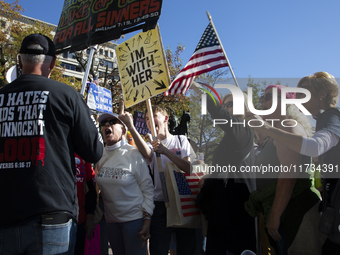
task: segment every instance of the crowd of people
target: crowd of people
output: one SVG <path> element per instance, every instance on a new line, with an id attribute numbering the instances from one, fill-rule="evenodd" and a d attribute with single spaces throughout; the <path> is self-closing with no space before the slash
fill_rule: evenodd
<path id="1" fill-rule="evenodd" d="M 305 97 L 306 93 L 285 93 L 282 85 L 269 85 L 260 99 L 262 110 L 270 109 L 273 103 L 273 96 L 278 95 L 278 108 L 265 119 L 281 120 L 271 124 L 266 122 L 259 116 L 252 114 L 245 103 L 245 115 L 233 115 L 233 94 L 225 95 L 221 104 L 208 97 L 207 108 L 212 118 L 237 123 L 250 119 L 258 119 L 264 125 L 219 125 L 224 135 L 213 155 L 212 165 L 231 165 L 239 169 L 245 166 L 289 166 L 302 171 L 277 171 L 265 176 L 254 172 L 216 172 L 203 177 L 199 184 L 200 190 L 196 202 L 208 224 L 204 239 L 201 230 L 181 227 L 167 227 L 166 191 L 162 182 L 168 163 L 172 163 L 187 174 L 191 175 L 195 154 L 186 135 L 172 135 L 169 131 L 169 115 L 165 109 L 157 105 L 145 111 L 145 120 L 149 129 L 155 132 L 147 143 L 134 127 L 132 114 L 124 110 L 124 101 L 120 106 L 119 113 L 103 113 L 96 121 L 80 94 L 70 86 L 48 79 L 56 61 L 56 52 L 53 42 L 47 37 L 40 34 L 33 34 L 26 37 L 21 44 L 19 59 L 22 75 L 0 90 L 1 136 L 0 162 L 2 177 L 0 181 L 1 201 L 5 206 L 0 213 L 0 254 L 84 254 L 85 239 L 89 240 L 93 237 L 95 228 L 94 214 L 97 209 L 99 192 L 104 205 L 105 229 L 113 254 L 124 255 L 167 255 L 171 245 L 178 255 L 222 255 L 254 254 L 325 255 L 340 254 L 340 185 L 337 171 L 340 161 L 340 112 L 337 107 L 339 87 L 334 77 L 326 72 L 319 72 L 301 79 L 297 86 L 310 91 L 311 99 L 302 105 L 316 118 L 316 129 L 314 133 L 310 120 L 294 104 L 287 104 L 285 116 L 281 112 L 281 98 L 300 99 Z M 319 168 L 322 173 L 322 188 L 315 189 L 315 173 Z M 126 137 L 127 130 L 134 142 L 133 146 L 128 143 Z M 200 94 L 200 90 L 194 81 L 191 88 Z M 107 255 L 107 249 L 101 252 Z"/>
<path id="2" fill-rule="evenodd" d="M 322 172 L 322 203 L 320 211 L 316 196 L 307 188 L 311 185 L 307 177 L 297 179 L 297 173 L 289 173 L 288 179 L 279 178 L 276 184 L 274 200 L 267 224 L 268 235 L 278 243 L 284 239 L 286 250 L 293 250 L 296 254 L 338 254 L 340 241 L 339 236 L 339 203 L 338 190 L 339 180 L 336 168 L 339 164 L 339 121 L 340 113 L 337 106 L 339 91 L 339 86 L 334 77 L 326 72 L 319 72 L 302 78 L 296 87 L 307 89 L 312 97 L 304 105 L 316 120 L 316 131 L 313 135 L 307 136 L 308 130 L 306 126 L 299 131 L 287 130 L 266 124 L 261 127 L 254 128 L 254 130 L 269 136 L 276 144 L 280 144 L 287 151 L 303 159 L 307 157 L 315 163 L 306 164 L 311 167 L 312 172 Z M 305 98 L 305 93 L 297 93 L 295 98 Z M 280 161 L 279 152 L 276 145 L 276 153 Z M 302 209 L 297 212 L 297 207 L 305 207 Z M 276 245 L 282 247 L 282 242 Z M 277 203 L 279 198 L 282 203 Z M 304 135 L 303 131 L 307 131 Z"/>
<path id="3" fill-rule="evenodd" d="M 246 249 L 263 254 L 307 254 L 339 254 L 339 217 L 338 177 L 335 169 L 339 164 L 338 160 L 339 122 L 340 113 L 336 105 L 338 101 L 339 87 L 334 77 L 326 72 L 318 72 L 313 75 L 302 78 L 297 87 L 306 89 L 310 92 L 311 98 L 304 106 L 316 120 L 316 132 L 313 134 L 310 120 L 293 104 L 287 105 L 286 115 L 281 114 L 281 91 L 284 86 L 278 85 L 269 85 L 260 99 L 262 110 L 271 109 L 273 102 L 274 88 L 278 95 L 278 108 L 265 118 L 278 121 L 271 123 L 267 123 L 259 116 L 253 114 L 246 108 L 246 116 L 232 116 L 233 102 L 229 95 L 225 96 L 221 105 L 215 106 L 214 101 L 208 98 L 208 110 L 213 118 L 224 119 L 229 121 L 240 122 L 240 118 L 247 120 L 257 118 L 262 125 L 254 125 L 250 127 L 239 125 L 221 125 L 224 131 L 224 137 L 218 148 L 225 147 L 224 151 L 217 149 L 214 154 L 213 163 L 226 164 L 231 163 L 239 167 L 249 162 L 254 166 L 286 166 L 294 168 L 298 167 L 299 171 L 275 171 L 270 174 L 251 176 L 233 175 L 233 183 L 245 184 L 242 192 L 234 186 L 231 191 L 230 186 L 230 174 L 222 176 L 222 183 L 220 173 L 212 175 L 213 179 L 203 181 L 209 186 L 203 186 L 201 191 L 209 195 L 210 201 L 201 205 L 209 218 L 219 223 L 218 227 L 221 231 L 215 230 L 215 239 L 210 240 L 208 230 L 207 247 L 206 254 L 225 254 L 229 252 L 237 254 Z M 248 230 L 242 223 L 248 220 L 249 215 L 257 218 L 256 238 L 248 238 L 250 233 L 255 233 L 250 229 L 251 223 L 247 224 Z M 322 172 L 322 196 L 314 185 L 314 180 L 310 173 Z M 233 229 L 233 224 L 245 232 L 239 250 L 233 241 L 233 237 L 237 236 L 238 231 Z M 242 148 L 242 139 L 246 141 L 253 141 L 250 135 L 254 131 L 259 139 L 256 148 L 245 149 L 247 144 L 243 143 Z M 247 201 L 239 207 L 237 216 L 232 214 L 233 210 L 237 205 L 226 205 L 234 201 Z M 287 93 L 284 97 L 289 99 L 306 97 L 305 93 Z M 224 238 L 225 242 L 216 243 L 217 233 Z M 255 152 L 255 159 L 250 154 L 246 155 L 249 150 Z M 201 93 L 194 83 L 193 87 L 197 93 Z M 230 230 L 235 236 L 227 238 Z M 212 253 L 210 249 L 210 243 L 214 244 Z M 232 159 L 227 159 L 228 155 L 233 155 Z M 253 242 L 257 242 L 256 250 Z M 250 185 L 255 180 L 255 186 Z M 241 215 L 246 211 L 248 215 Z M 285 120 L 285 125 L 280 124 Z"/>

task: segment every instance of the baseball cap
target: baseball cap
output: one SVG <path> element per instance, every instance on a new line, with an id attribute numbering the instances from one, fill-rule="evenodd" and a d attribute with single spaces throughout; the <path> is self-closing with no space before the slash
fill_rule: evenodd
<path id="1" fill-rule="evenodd" d="M 28 54 L 37 54 L 35 55 L 42 54 L 52 56 L 56 56 L 56 51 L 55 46 L 52 40 L 46 36 L 41 34 L 32 34 L 30 35 L 29 35 L 23 39 L 19 53 Z M 44 48 L 40 50 L 38 49 L 29 49 L 28 46 L 32 44 L 38 44 Z"/>
<path id="2" fill-rule="evenodd" d="M 109 118 L 113 118 L 111 117 L 118 119 L 120 123 L 124 126 L 126 130 L 128 130 L 125 124 L 119 119 L 118 114 L 114 113 L 105 113 L 101 114 L 98 118 L 98 122 L 100 123 L 104 120 Z"/>

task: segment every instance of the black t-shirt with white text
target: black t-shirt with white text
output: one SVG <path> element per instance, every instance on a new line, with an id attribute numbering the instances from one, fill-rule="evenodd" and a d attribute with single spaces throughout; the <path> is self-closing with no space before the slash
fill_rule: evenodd
<path id="1" fill-rule="evenodd" d="M 76 176 L 74 154 L 75 152 L 87 162 L 95 163 L 101 158 L 103 150 L 102 140 L 90 111 L 80 94 L 73 88 L 65 84 L 37 75 L 29 74 L 21 76 L 0 90 L 0 171 L 1 175 L 0 184 L 0 202 L 3 208 L 0 212 L 0 227 L 13 225 L 35 216 L 45 213 L 59 211 L 67 211 L 75 218 L 77 218 L 77 200 L 75 174 Z"/>

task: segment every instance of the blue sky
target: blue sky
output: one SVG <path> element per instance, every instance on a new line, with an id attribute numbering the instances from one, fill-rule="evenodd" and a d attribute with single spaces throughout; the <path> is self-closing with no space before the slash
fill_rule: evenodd
<path id="1" fill-rule="evenodd" d="M 340 21 L 340 0 L 289 0 L 285 1 L 271 0 L 212 0 L 208 1 L 198 0 L 163 0 L 162 12 L 159 20 L 159 24 L 164 47 L 170 46 L 174 51 L 179 42 L 185 46 L 185 50 L 181 57 L 184 65 L 188 62 L 205 29 L 209 22 L 205 11 L 209 11 L 235 74 L 237 78 L 245 78 L 249 76 L 273 82 L 284 78 L 299 78 L 318 71 L 326 71 L 340 78 L 340 35 L 339 31 Z M 54 24 L 58 24 L 64 0 L 20 0 L 19 4 L 26 10 L 21 14 Z M 292 87 L 297 84 L 287 84 Z M 118 43 L 122 42 L 126 39 L 121 39 Z"/>

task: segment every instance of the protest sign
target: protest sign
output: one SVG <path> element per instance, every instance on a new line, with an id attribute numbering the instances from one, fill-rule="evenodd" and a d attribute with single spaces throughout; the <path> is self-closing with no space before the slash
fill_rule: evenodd
<path id="1" fill-rule="evenodd" d="M 91 83 L 88 91 L 87 98 L 87 104 L 91 110 L 93 110 L 97 112 L 106 113 L 112 113 L 112 104 L 111 91 L 107 89 L 97 85 L 93 83 Z"/>
<path id="2" fill-rule="evenodd" d="M 118 61 L 125 104 L 127 108 L 163 92 L 167 90 L 170 83 L 169 80 L 169 74 L 159 31 L 158 26 L 157 28 L 144 32 L 140 33 L 121 44 L 116 47 Z"/>
<path id="3" fill-rule="evenodd" d="M 134 125 L 138 133 L 142 135 L 147 135 L 145 134 L 150 133 L 151 135 L 151 131 L 148 128 L 145 120 L 144 119 L 144 113 L 142 112 L 134 111 L 133 118 Z"/>
<path id="4" fill-rule="evenodd" d="M 54 39 L 54 43 L 57 50 L 57 54 L 67 51 L 75 51 L 85 49 L 92 45 L 105 43 L 112 40 L 119 39 L 121 35 L 140 29 L 144 31 L 155 28 L 161 13 L 162 0 L 132 0 L 134 1 L 118 0 L 115 1 L 111 0 L 65 0 Z"/>

